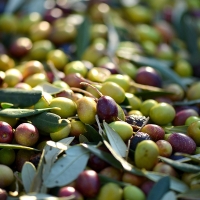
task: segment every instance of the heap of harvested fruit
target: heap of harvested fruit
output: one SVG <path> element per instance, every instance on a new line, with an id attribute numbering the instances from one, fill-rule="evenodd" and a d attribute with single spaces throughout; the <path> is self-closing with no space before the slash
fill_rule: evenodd
<path id="1" fill-rule="evenodd" d="M 104 0 L 75 1 L 56 0 L 28 1 L 24 4 L 19 1 L 15 4 L 3 0 L 0 6 L 0 200 L 46 199 L 87 200 L 91 199 L 100 200 L 124 200 L 199 199 L 200 177 L 199 179 L 200 164 L 200 97 L 199 93 L 200 83 L 199 59 L 200 45 L 200 0 L 173 1 L 167 0 L 160 1 L 150 0 L 133 1 L 127 0 L 112 1 Z"/>

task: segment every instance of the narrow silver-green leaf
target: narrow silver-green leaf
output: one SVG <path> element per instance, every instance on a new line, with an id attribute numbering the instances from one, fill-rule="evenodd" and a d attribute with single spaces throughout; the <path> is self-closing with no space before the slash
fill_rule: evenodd
<path id="1" fill-rule="evenodd" d="M 31 106 L 38 102 L 41 97 L 42 97 L 42 93 L 41 91 L 33 90 L 28 90 L 12 88 L 6 88 L 4 89 L 0 89 L 0 102 L 10 103 L 14 105 L 16 107 L 20 107 L 22 108 Z"/>
<path id="2" fill-rule="evenodd" d="M 110 143 L 110 144 L 112 147 L 116 152 L 118 154 L 122 157 L 125 157 L 126 155 L 127 150 L 127 146 L 126 145 L 122 139 L 119 135 L 120 134 L 116 133 L 104 120 L 103 124 L 105 131 L 106 134 Z"/>
<path id="3" fill-rule="evenodd" d="M 37 90 L 48 93 L 52 95 L 56 94 L 62 91 L 63 91 L 63 89 L 55 86 L 53 84 L 46 82 L 41 84 L 40 84 L 33 88 L 35 90 Z"/>
<path id="4" fill-rule="evenodd" d="M 40 151 L 40 150 L 30 147 L 26 146 L 18 145 L 19 144 L 14 144 L 0 143 L 0 148 L 16 149 L 22 149 L 27 150 Z"/>
<path id="5" fill-rule="evenodd" d="M 184 171 L 182 172 L 196 173 L 200 171 L 200 166 L 190 164 L 186 163 L 178 162 L 180 161 L 175 161 L 165 157 L 159 156 L 160 159 L 164 162 L 179 170 Z"/>
<path id="6" fill-rule="evenodd" d="M 176 132 L 185 133 L 186 135 L 187 131 L 188 125 L 185 125 L 181 126 L 167 126 L 163 127 L 166 133 L 174 133 Z"/>
<path id="7" fill-rule="evenodd" d="M 82 23 L 78 27 L 76 41 L 76 55 L 77 59 L 81 59 L 82 56 L 85 50 L 86 50 L 90 43 L 90 33 L 91 21 L 89 16 L 87 15 L 85 15 L 85 17 Z"/>
<path id="8" fill-rule="evenodd" d="M 23 108 L 25 109 L 15 108 L 9 108 L 1 110 L 0 111 L 0 116 L 14 118 L 18 118 L 27 117 L 39 114 L 46 111 L 53 109 L 56 109 L 57 107 L 53 108 L 49 108 L 37 109 L 27 109 Z"/>
<path id="9" fill-rule="evenodd" d="M 178 192 L 185 192 L 189 189 L 188 185 L 179 179 L 174 177 L 170 176 L 170 189 L 171 189 Z M 166 174 L 150 171 L 144 171 L 145 177 L 146 177 L 151 180 L 155 182 L 159 181 L 162 178 L 166 176 Z"/>
<path id="10" fill-rule="evenodd" d="M 97 148 L 96 147 L 96 146 L 88 144 L 86 144 L 82 143 L 81 145 L 85 148 L 87 149 L 95 155 L 108 163 L 113 166 L 117 168 L 118 169 L 123 169 L 123 168 L 120 162 L 116 159 L 115 158 L 113 155 L 107 152 L 101 150 Z"/>
<path id="11" fill-rule="evenodd" d="M 166 193 L 160 200 L 177 200 L 176 195 L 177 194 L 173 191 L 170 191 Z"/>
<path id="12" fill-rule="evenodd" d="M 36 173 L 36 169 L 34 165 L 30 162 L 25 162 L 25 163 L 22 168 L 21 175 L 23 185 L 26 193 L 29 193 L 30 192 L 30 188 L 32 184 L 34 177 Z"/>
<path id="13" fill-rule="evenodd" d="M 33 116 L 29 116 L 27 119 L 32 122 L 32 124 L 36 126 L 38 129 L 47 133 L 50 133 L 55 132 L 63 128 L 68 124 L 66 120 L 61 119 L 61 117 L 53 113 L 47 112 L 43 112 L 41 113 Z"/>
<path id="14" fill-rule="evenodd" d="M 189 190 L 184 193 L 178 194 L 177 197 L 181 199 L 186 199 L 199 200 L 200 198 L 200 190 L 198 189 L 191 189 Z"/>
<path id="15" fill-rule="evenodd" d="M 164 176 L 166 177 L 161 178 L 159 181 L 154 184 L 152 188 L 148 194 L 147 200 L 160 200 L 164 195 L 164 194 L 168 192 L 170 188 L 170 180 L 169 176 Z"/>
<path id="16" fill-rule="evenodd" d="M 44 161 L 43 168 L 42 179 L 45 180 L 46 180 L 49 175 L 51 169 L 56 160 L 57 160 L 59 154 L 60 155 L 63 151 L 64 150 L 57 148 L 53 147 L 48 144 L 48 141 L 45 147 Z M 53 142 L 52 140 L 51 142 Z"/>
<path id="17" fill-rule="evenodd" d="M 107 24 L 108 30 L 108 37 L 107 52 L 110 57 L 113 58 L 118 47 L 119 43 L 119 37 L 117 31 L 114 26 L 111 18 L 110 15 L 105 15 L 104 19 L 105 21 L 106 26 Z"/>
<path id="18" fill-rule="evenodd" d="M 192 155 L 178 152 L 174 154 L 176 155 L 180 155 L 186 157 L 178 160 L 179 162 L 183 162 L 192 161 L 198 163 L 196 164 L 200 164 L 200 154 L 198 154 Z"/>
<path id="19" fill-rule="evenodd" d="M 87 164 L 89 157 L 89 151 L 83 147 L 79 145 L 76 145 L 71 147 L 66 151 L 66 155 L 64 155 L 57 160 L 52 166 L 49 174 L 44 181 L 44 185 L 49 188 L 51 188 L 57 186 L 62 186 L 66 185 L 76 179 L 80 173 L 84 170 Z"/>

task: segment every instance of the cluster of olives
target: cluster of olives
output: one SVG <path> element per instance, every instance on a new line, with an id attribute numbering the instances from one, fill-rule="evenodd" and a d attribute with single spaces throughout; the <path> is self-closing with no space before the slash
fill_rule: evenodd
<path id="1" fill-rule="evenodd" d="M 29 13 L 18 12 L 14 13 L 1 12 L 0 17 L 0 90 L 31 91 L 40 90 L 42 95 L 36 103 L 27 108 L 20 108 L 9 102 L 1 101 L 0 120 L 0 199 L 6 199 L 12 192 L 16 181 L 15 172 L 21 173 L 23 167 L 26 162 L 30 162 L 37 168 L 44 148 L 49 140 L 57 142 L 68 137 L 74 137 L 72 145 L 80 144 L 81 136 L 85 137 L 89 143 L 95 142 L 86 137 L 93 133 L 88 130 L 88 126 L 98 132 L 101 125 L 105 122 L 120 136 L 120 141 L 127 145 L 127 154 L 126 161 L 132 164 L 137 168 L 162 174 L 179 179 L 191 189 L 199 188 L 199 184 L 191 181 L 196 174 L 179 170 L 167 163 L 163 162 L 160 158 L 164 157 L 173 160 L 180 158 L 175 153 L 189 154 L 191 156 L 199 153 L 200 139 L 199 93 L 200 83 L 196 69 L 189 61 L 190 53 L 184 40 L 179 38 L 173 23 L 174 11 L 179 3 L 166 0 L 161 3 L 154 0 L 148 1 L 144 0 L 134 5 L 127 1 L 116 4 L 112 1 L 102 0 L 91 0 L 87 2 L 77 1 L 71 5 L 68 1 L 56 0 L 46 0 L 43 5 L 44 13 L 33 12 Z M 155 182 L 143 176 L 133 174 L 124 170 L 118 169 L 97 156 L 91 153 L 86 167 L 72 183 L 50 190 L 49 194 L 59 197 L 72 197 L 77 200 L 88 199 L 109 200 L 146 200 Z M 59 129 L 53 127 L 44 127 L 42 130 L 31 122 L 29 118 L 4 116 L 1 112 L 10 109 L 45 110 L 67 125 Z M 156 59 L 160 62 L 172 63 L 170 67 L 173 73 L 187 82 L 186 88 L 177 83 L 167 80 L 162 72 L 150 65 L 140 65 L 128 59 L 129 55 Z M 110 44 L 109 37 L 111 30 L 106 20 L 108 16 L 112 19 L 112 23 L 119 35 L 119 40 L 114 55 L 110 55 L 108 46 L 117 44 Z M 199 18 L 195 16 L 195 11 L 200 9 L 199 1 L 188 1 L 184 4 L 199 24 Z M 104 152 L 111 153 L 101 139 L 96 147 Z M 20 186 L 17 198 L 24 192 L 23 186 Z M 109 180 L 104 184 L 100 177 L 105 177 Z M 200 30 L 197 25 L 197 34 Z M 147 96 L 142 96 L 146 92 Z M 184 104 L 179 103 L 188 102 Z"/>

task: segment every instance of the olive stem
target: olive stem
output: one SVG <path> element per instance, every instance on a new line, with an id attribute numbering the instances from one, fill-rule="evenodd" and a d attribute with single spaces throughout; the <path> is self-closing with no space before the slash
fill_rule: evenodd
<path id="1" fill-rule="evenodd" d="M 80 83 L 81 85 L 90 86 L 92 88 L 102 97 L 103 95 L 99 90 L 92 85 L 86 82 L 82 82 Z"/>
<path id="2" fill-rule="evenodd" d="M 162 89 L 157 87 L 146 85 L 140 84 L 133 81 L 131 81 L 131 86 L 135 87 L 134 88 L 146 90 L 155 91 L 164 91 Z"/>
<path id="3" fill-rule="evenodd" d="M 97 99 L 97 98 L 89 92 L 86 91 L 79 88 L 71 87 L 70 89 L 73 91 L 83 93 L 88 96 L 94 98 L 96 101 Z"/>

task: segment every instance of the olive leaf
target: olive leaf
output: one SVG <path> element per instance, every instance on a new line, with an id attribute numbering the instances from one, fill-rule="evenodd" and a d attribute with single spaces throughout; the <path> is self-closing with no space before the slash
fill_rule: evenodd
<path id="1" fill-rule="evenodd" d="M 95 147 L 97 146 L 89 144 L 81 143 L 83 144 L 79 144 L 81 145 L 85 148 L 87 149 L 95 155 L 111 165 L 117 168 L 118 169 L 123 169 L 122 165 L 121 164 L 118 160 L 115 159 L 113 155 L 107 152 L 101 150 Z"/>
<path id="2" fill-rule="evenodd" d="M 117 31 L 114 26 L 111 18 L 110 15 L 105 14 L 104 16 L 104 20 L 106 25 L 108 28 L 108 34 L 107 38 L 108 36 L 107 52 L 111 59 L 112 58 L 113 58 L 118 47 L 120 39 L 119 38 Z"/>
<path id="3" fill-rule="evenodd" d="M 34 125 L 40 130 L 45 132 L 46 133 L 50 133 L 55 132 L 63 128 L 68 125 L 68 122 L 60 117 L 60 116 L 53 113 L 47 112 L 43 112 L 39 114 L 33 116 L 27 117 L 27 120 L 31 122 Z"/>
<path id="4" fill-rule="evenodd" d="M 87 139 L 88 138 L 83 135 L 81 133 L 79 136 L 79 143 L 89 143 L 89 140 Z"/>
<path id="5" fill-rule="evenodd" d="M 126 155 L 127 150 L 127 146 L 126 145 L 122 139 L 119 135 L 119 134 L 114 131 L 105 121 L 103 121 L 103 125 L 105 130 L 106 135 L 112 147 L 116 152 L 118 154 L 122 157 L 125 157 Z"/>
<path id="6" fill-rule="evenodd" d="M 64 155 L 57 160 L 52 166 L 50 170 L 49 175 L 45 178 L 44 183 L 45 187 L 51 188 L 57 186 L 62 186 L 66 185 L 76 179 L 80 173 L 84 170 L 87 164 L 89 157 L 89 151 L 81 146 L 79 145 L 75 145 L 66 150 L 66 155 Z"/>
<path id="7" fill-rule="evenodd" d="M 23 185 L 26 193 L 30 192 L 30 188 L 33 181 L 33 179 L 36 173 L 36 169 L 34 165 L 30 162 L 25 162 L 25 163 L 22 168 L 21 175 Z"/>
<path id="8" fill-rule="evenodd" d="M 45 180 L 46 180 L 49 175 L 51 169 L 53 165 L 58 158 L 58 154 L 59 155 L 64 151 L 61 149 L 52 147 L 48 142 L 47 145 L 45 147 L 44 162 L 43 166 L 43 170 L 42 179 Z"/>
<path id="9" fill-rule="evenodd" d="M 187 132 L 188 125 L 185 125 L 181 126 L 166 126 L 162 128 L 164 129 L 166 133 L 173 133 L 177 132 L 186 134 Z"/>
<path id="10" fill-rule="evenodd" d="M 179 106 L 192 105 L 199 104 L 200 103 L 200 99 L 195 99 L 197 100 L 190 100 L 178 101 L 172 102 L 172 105 L 175 106 Z"/>
<path id="11" fill-rule="evenodd" d="M 191 155 L 189 154 L 178 152 L 176 152 L 175 155 L 182 156 L 186 157 L 178 160 L 180 162 L 185 162 L 192 161 L 198 163 L 196 164 L 200 164 L 200 154 Z"/>
<path id="12" fill-rule="evenodd" d="M 63 88 L 61 88 L 57 87 L 50 83 L 46 82 L 44 83 L 42 83 L 34 87 L 33 90 L 37 90 L 48 93 L 52 95 L 56 94 L 63 91 Z"/>
<path id="13" fill-rule="evenodd" d="M 189 189 L 188 185 L 179 179 L 171 176 L 169 176 L 170 178 L 170 189 L 178 192 L 184 192 L 188 190 Z M 150 171 L 143 171 L 144 175 L 145 174 L 144 176 L 151 180 L 155 182 L 159 181 L 160 179 L 166 176 L 166 174 Z"/>
<path id="14" fill-rule="evenodd" d="M 44 146 L 46 147 L 44 147 L 41 155 L 40 160 L 38 164 L 37 170 L 34 176 L 32 183 L 30 187 L 30 193 L 38 192 L 42 192 L 46 193 L 47 192 L 47 188 L 43 185 L 43 181 L 42 177 L 43 171 L 44 161 L 45 163 L 44 158 L 44 156 L 47 145 Z"/>
<path id="15" fill-rule="evenodd" d="M 160 156 L 158 157 L 164 162 L 179 170 L 184 171 L 182 172 L 196 173 L 200 171 L 200 166 L 190 164 L 186 163 L 184 163 L 177 161 L 171 160 L 171 159 Z"/>
<path id="16" fill-rule="evenodd" d="M 38 102 L 41 97 L 42 97 L 42 93 L 41 91 L 33 90 L 28 90 L 12 88 L 6 88 L 4 89 L 0 89 L 0 102 L 10 103 L 14 105 L 16 107 L 21 107 L 21 108 L 25 107 L 29 107 L 33 105 Z"/>
<path id="17" fill-rule="evenodd" d="M 85 17 L 82 23 L 82 24 L 79 25 L 77 31 L 76 44 L 76 57 L 77 59 L 81 59 L 82 55 L 89 45 L 90 41 L 90 33 L 91 21 L 88 15 L 85 15 Z"/>
<path id="18" fill-rule="evenodd" d="M 152 188 L 148 194 L 147 200 L 152 200 L 152 199 L 156 200 L 160 200 L 166 192 L 167 193 L 170 189 L 170 180 L 169 176 L 166 176 L 162 178 L 154 184 Z"/>
<path id="19" fill-rule="evenodd" d="M 163 90 L 158 91 L 146 90 L 140 90 L 142 91 L 138 91 L 133 94 L 144 99 L 149 98 L 153 98 L 167 95 L 171 95 L 173 93 Z M 146 88 L 149 89 L 151 88 Z"/>
<path id="20" fill-rule="evenodd" d="M 0 111 L 0 116 L 14 118 L 20 118 L 27 117 L 39 114 L 46 111 L 53 109 L 55 109 L 58 107 L 54 107 L 50 108 L 36 109 L 27 109 L 23 108 L 25 109 L 15 108 L 9 108 L 1 110 Z"/>
<path id="21" fill-rule="evenodd" d="M 92 125 L 86 124 L 85 123 L 86 133 L 84 133 L 84 136 L 91 142 L 99 143 L 97 142 L 101 141 L 101 137 L 96 129 L 91 126 Z"/>
<path id="22" fill-rule="evenodd" d="M 39 151 L 41 150 L 38 150 L 38 149 L 26 146 L 15 144 L 0 143 L 0 148 L 15 149 L 22 149 L 27 150 Z"/>
<path id="23" fill-rule="evenodd" d="M 179 194 L 178 193 L 177 198 L 184 199 L 189 199 L 187 198 L 194 200 L 199 200 L 200 194 L 200 190 L 198 189 L 191 189 L 189 190 L 184 193 Z"/>
<path id="24" fill-rule="evenodd" d="M 177 194 L 173 191 L 170 191 L 166 193 L 160 200 L 170 200 L 168 199 L 173 200 L 177 200 L 176 195 Z"/>

